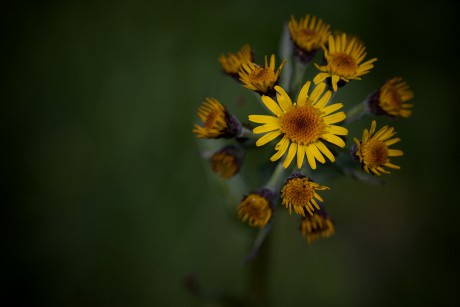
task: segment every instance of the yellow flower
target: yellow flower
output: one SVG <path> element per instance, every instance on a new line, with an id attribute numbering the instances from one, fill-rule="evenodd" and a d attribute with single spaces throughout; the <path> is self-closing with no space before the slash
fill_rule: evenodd
<path id="1" fill-rule="evenodd" d="M 373 63 L 378 59 L 374 58 L 362 63 L 367 54 L 365 51 L 365 46 L 356 39 L 354 38 L 347 38 L 346 34 L 344 32 L 339 36 L 334 36 L 330 35 L 328 39 L 328 46 L 323 46 L 325 59 L 327 64 L 324 66 L 315 65 L 321 72 L 313 80 L 315 84 L 322 82 L 327 78 L 330 78 L 334 91 L 337 91 L 338 85 L 345 84 L 344 82 L 348 82 L 351 80 L 360 80 L 360 76 L 367 74 L 373 67 Z M 338 82 L 342 80 L 342 84 Z"/>
<path id="2" fill-rule="evenodd" d="M 267 224 L 270 219 L 272 215 L 272 207 L 273 193 L 270 189 L 263 188 L 262 189 L 255 191 L 244 197 L 240 203 L 237 208 L 238 215 L 242 220 L 244 222 L 249 219 L 250 226 L 262 228 Z"/>
<path id="3" fill-rule="evenodd" d="M 241 124 L 234 116 L 229 113 L 225 107 L 220 102 L 213 98 L 206 98 L 198 110 L 198 114 L 203 124 L 202 126 L 195 124 L 195 129 L 192 131 L 200 138 L 231 138 L 239 135 L 241 131 Z"/>
<path id="4" fill-rule="evenodd" d="M 414 93 L 409 88 L 406 82 L 402 81 L 402 78 L 396 77 L 385 82 L 375 94 L 371 96 L 368 101 L 368 105 L 371 112 L 376 115 L 382 115 L 384 114 L 395 117 L 402 117 L 406 118 L 411 116 L 413 104 L 405 103 L 414 97 Z"/>
<path id="5" fill-rule="evenodd" d="M 305 176 L 297 173 L 289 177 L 281 190 L 282 204 L 287 208 L 289 208 L 290 215 L 293 207 L 296 213 L 305 217 L 305 210 L 307 210 L 310 215 L 313 215 L 313 211 L 321 209 L 316 200 L 316 199 L 323 203 L 323 199 L 316 193 L 316 190 L 325 190 L 330 189 L 325 186 L 321 186 Z"/>
<path id="6" fill-rule="evenodd" d="M 334 156 L 324 143 L 326 141 L 343 148 L 346 143 L 337 135 L 344 136 L 348 134 L 348 130 L 341 126 L 333 125 L 344 120 L 346 116 L 344 112 L 333 113 L 344 106 L 340 102 L 326 106 L 331 96 L 331 91 L 327 91 L 322 95 L 326 86 L 323 82 L 315 88 L 309 96 L 308 91 L 312 82 L 308 81 L 302 88 L 298 96 L 297 101 L 293 103 L 283 88 L 276 85 L 275 89 L 278 93 L 276 102 L 268 96 L 262 96 L 262 101 L 275 116 L 259 115 L 250 115 L 249 120 L 253 122 L 263 124 L 252 131 L 256 134 L 267 133 L 256 142 L 256 146 L 262 146 L 282 135 L 282 139 L 275 146 L 276 153 L 269 159 L 273 161 L 279 160 L 287 151 L 287 156 L 283 163 L 284 168 L 288 167 L 297 153 L 297 167 L 301 169 L 305 155 L 312 169 L 316 169 L 316 160 L 325 164 L 325 156 L 332 162 L 336 161 Z"/>
<path id="7" fill-rule="evenodd" d="M 270 64 L 268 64 L 267 56 L 265 56 L 265 67 L 260 66 L 254 63 L 246 63 L 242 65 L 242 68 L 239 72 L 240 80 L 243 84 L 244 87 L 257 92 L 261 94 L 271 94 L 273 91 L 273 87 L 278 83 L 281 71 L 286 61 L 284 60 L 275 72 L 275 57 L 272 53 L 270 60 Z"/>
<path id="8" fill-rule="evenodd" d="M 211 158 L 211 165 L 213 172 L 217 174 L 226 179 L 233 177 L 240 169 L 242 161 L 240 157 L 240 150 L 236 147 L 232 145 L 229 145 L 214 153 Z"/>
<path id="9" fill-rule="evenodd" d="M 238 77 L 238 73 L 241 68 L 243 64 L 248 64 L 253 62 L 253 52 L 251 46 L 248 44 L 246 44 L 235 54 L 229 52 L 227 55 L 222 55 L 219 57 L 219 61 L 223 70 L 225 73 L 234 77 Z"/>
<path id="10" fill-rule="evenodd" d="M 372 121 L 370 131 L 364 129 L 361 142 L 356 138 L 354 138 L 355 145 L 353 151 L 354 156 L 359 159 L 364 170 L 368 173 L 372 173 L 378 175 L 381 173 L 390 173 L 383 166 L 394 169 L 400 169 L 400 167 L 391 163 L 390 157 L 402 156 L 403 154 L 402 150 L 390 149 L 388 147 L 400 141 L 400 138 L 391 138 L 396 134 L 393 127 L 384 126 L 379 131 L 375 132 L 376 128 L 376 121 Z"/>
<path id="11" fill-rule="evenodd" d="M 306 15 L 305 18 L 300 18 L 299 22 L 292 16 L 288 25 L 290 33 L 291 39 L 294 43 L 296 47 L 296 54 L 305 59 L 305 63 L 309 61 L 317 50 L 321 48 L 322 45 L 326 43 L 328 38 L 330 25 L 324 23 L 322 19 L 319 19 L 315 16 Z"/>
<path id="12" fill-rule="evenodd" d="M 311 243 L 322 237 L 323 238 L 331 237 L 334 233 L 334 224 L 331 218 L 326 214 L 324 210 L 314 212 L 312 216 L 308 216 L 303 219 L 300 225 L 300 230 L 303 236 L 306 237 L 308 243 Z"/>

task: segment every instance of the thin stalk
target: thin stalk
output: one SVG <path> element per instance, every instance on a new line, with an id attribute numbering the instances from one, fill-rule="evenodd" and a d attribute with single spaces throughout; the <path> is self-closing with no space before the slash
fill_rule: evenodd
<path id="1" fill-rule="evenodd" d="M 362 102 L 356 105 L 347 112 L 347 118 L 345 119 L 345 123 L 348 124 L 358 120 L 362 118 L 366 115 L 367 115 L 366 105 L 365 101 Z"/>
<path id="2" fill-rule="evenodd" d="M 280 161 L 273 172 L 271 177 L 265 186 L 265 188 L 272 189 L 270 190 L 275 191 L 279 189 L 278 185 L 281 177 L 284 173 L 284 169 L 282 161 Z"/>
<path id="3" fill-rule="evenodd" d="M 257 140 L 260 136 L 258 136 L 255 134 L 250 130 L 242 126 L 240 134 L 236 137 L 239 138 L 245 138 Z"/>
<path id="4" fill-rule="evenodd" d="M 289 91 L 292 96 L 296 96 L 294 95 L 299 91 L 303 81 L 308 64 L 305 64 L 300 61 L 296 59 L 295 62 L 294 74 L 293 75 L 291 85 Z"/>

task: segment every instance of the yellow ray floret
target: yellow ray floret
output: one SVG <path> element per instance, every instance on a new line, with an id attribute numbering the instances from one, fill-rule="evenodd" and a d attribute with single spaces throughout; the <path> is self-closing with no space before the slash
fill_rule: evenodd
<path id="1" fill-rule="evenodd" d="M 305 156 L 311 168 L 316 170 L 316 162 L 325 163 L 325 155 L 331 162 L 335 162 L 335 157 L 324 143 L 331 143 L 343 148 L 346 144 L 340 136 L 348 135 L 348 129 L 335 124 L 342 122 L 346 117 L 345 112 L 335 112 L 344 106 L 340 103 L 327 105 L 331 97 L 331 91 L 325 91 L 325 84 L 321 83 L 309 94 L 311 82 L 309 80 L 301 89 L 296 102 L 292 102 L 285 90 L 279 86 L 274 86 L 277 93 L 276 101 L 267 96 L 262 96 L 262 100 L 267 107 L 275 116 L 259 115 L 250 115 L 249 120 L 256 123 L 263 124 L 252 131 L 256 134 L 266 133 L 255 144 L 261 147 L 281 135 L 281 139 L 275 146 L 276 153 L 271 157 L 271 162 L 279 159 L 287 152 L 283 165 L 286 169 L 297 154 L 297 167 L 301 169 Z"/>
<path id="2" fill-rule="evenodd" d="M 315 65 L 321 72 L 313 80 L 315 84 L 322 82 L 327 78 L 330 78 L 334 91 L 337 91 L 339 81 L 349 82 L 351 80 L 360 80 L 360 76 L 367 74 L 373 67 L 373 63 L 378 59 L 374 58 L 363 62 L 363 61 L 367 54 L 365 51 L 365 46 L 355 38 L 347 38 L 347 34 L 343 33 L 336 36 L 330 35 L 328 39 L 328 46 L 323 46 L 326 65 L 320 66 L 315 63 Z"/>
<path id="3" fill-rule="evenodd" d="M 384 126 L 376 132 L 376 121 L 372 121 L 370 130 L 364 129 L 362 136 L 362 140 L 360 141 L 356 138 L 354 138 L 355 145 L 354 154 L 360 161 L 363 169 L 368 173 L 379 175 L 382 173 L 391 173 L 384 168 L 385 167 L 396 169 L 400 169 L 400 167 L 392 163 L 391 162 L 390 157 L 402 156 L 403 154 L 402 150 L 391 149 L 388 147 L 400 141 L 400 138 L 392 138 L 396 133 L 393 127 Z"/>

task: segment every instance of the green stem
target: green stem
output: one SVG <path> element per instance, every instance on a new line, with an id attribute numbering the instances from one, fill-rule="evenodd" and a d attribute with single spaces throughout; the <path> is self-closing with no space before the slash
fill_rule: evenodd
<path id="1" fill-rule="evenodd" d="M 284 170 L 283 163 L 280 161 L 273 172 L 271 177 L 265 186 L 265 187 L 274 191 L 278 190 L 278 186 L 280 178 L 284 173 Z"/>
<path id="2" fill-rule="evenodd" d="M 356 105 L 347 112 L 347 117 L 345 121 L 346 124 L 351 123 L 364 117 L 367 113 L 365 101 L 362 102 Z"/>
<path id="3" fill-rule="evenodd" d="M 240 134 L 236 137 L 239 138 L 246 138 L 253 139 L 255 140 L 259 138 L 259 137 L 250 130 L 244 127 L 242 127 Z"/>
<path id="4" fill-rule="evenodd" d="M 296 59 L 295 62 L 294 74 L 293 75 L 289 92 L 290 92 L 291 96 L 295 96 L 295 94 L 299 91 L 302 84 L 306 69 L 308 66 L 308 64 L 305 64 L 300 61 Z"/>
<path id="5" fill-rule="evenodd" d="M 249 306 L 269 306 L 269 301 L 268 297 L 269 289 L 269 281 L 270 257 L 270 239 L 266 237 L 268 233 L 268 230 L 264 237 L 261 241 L 265 241 L 265 244 L 262 245 L 258 251 L 258 257 L 257 261 L 252 261 L 250 269 L 250 273 L 249 300 Z M 263 229 L 272 227 L 268 225 Z M 258 239 L 261 235 L 260 233 Z"/>

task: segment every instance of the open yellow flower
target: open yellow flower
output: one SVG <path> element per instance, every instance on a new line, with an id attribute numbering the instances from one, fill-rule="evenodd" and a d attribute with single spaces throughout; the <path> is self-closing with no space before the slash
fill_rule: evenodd
<path id="1" fill-rule="evenodd" d="M 249 225 L 255 227 L 261 228 L 265 226 L 271 218 L 272 214 L 272 201 L 274 196 L 272 191 L 266 188 L 262 188 L 245 196 L 239 204 L 237 210 L 239 216 L 243 222 L 249 219 Z"/>
<path id="2" fill-rule="evenodd" d="M 288 178 L 281 191 L 282 204 L 287 208 L 289 208 L 290 215 L 293 207 L 295 212 L 305 217 L 305 210 L 311 215 L 313 215 L 313 211 L 321 209 L 316 200 L 323 202 L 323 200 L 316 192 L 316 190 L 325 190 L 329 189 L 328 187 L 319 185 L 300 173 L 296 173 Z"/>
<path id="3" fill-rule="evenodd" d="M 270 59 L 270 63 L 268 64 L 267 56 L 265 56 L 265 67 L 260 66 L 254 63 L 247 63 L 243 64 L 239 72 L 240 80 L 242 82 L 244 87 L 257 92 L 261 94 L 271 94 L 275 85 L 279 83 L 280 73 L 286 61 L 284 60 L 275 72 L 275 57 L 273 53 Z"/>
<path id="4" fill-rule="evenodd" d="M 326 43 L 328 38 L 330 25 L 324 23 L 322 19 L 318 19 L 314 16 L 307 15 L 298 21 L 292 15 L 288 27 L 289 25 L 290 36 L 296 48 L 296 54 L 298 55 L 307 62 L 310 60 L 317 50 L 321 48 L 322 45 Z"/>
<path id="5" fill-rule="evenodd" d="M 224 72 L 229 75 L 234 77 L 238 77 L 238 73 L 241 68 L 243 64 L 248 64 L 253 62 L 253 52 L 251 47 L 248 43 L 242 47 L 242 49 L 235 54 L 229 52 L 227 55 L 222 55 L 219 57 L 219 61 Z"/>
<path id="6" fill-rule="evenodd" d="M 371 112 L 376 115 L 382 115 L 384 114 L 395 117 L 402 117 L 406 118 L 411 116 L 413 104 L 405 103 L 414 97 L 414 93 L 409 88 L 408 84 L 398 77 L 391 79 L 384 83 L 376 93 L 369 98 L 368 105 Z"/>
<path id="7" fill-rule="evenodd" d="M 364 129 L 361 142 L 356 138 L 354 138 L 355 145 L 353 151 L 354 156 L 359 159 L 364 170 L 368 173 L 379 175 L 382 173 L 391 173 L 384 168 L 385 167 L 396 169 L 400 169 L 400 167 L 391 163 L 390 157 L 402 156 L 403 154 L 402 150 L 391 149 L 388 147 L 400 141 L 400 138 L 391 138 L 396 134 L 393 127 L 384 126 L 379 131 L 375 132 L 376 128 L 376 120 L 372 121 L 370 130 Z"/>
<path id="8" fill-rule="evenodd" d="M 367 74 L 373 67 L 373 63 L 378 59 L 374 58 L 364 62 L 363 61 L 367 54 L 365 51 L 365 46 L 356 39 L 354 38 L 347 38 L 347 34 L 343 33 L 336 36 L 330 35 L 328 39 L 328 46 L 323 46 L 326 62 L 326 66 L 320 66 L 315 63 L 315 65 L 321 72 L 313 80 L 315 84 L 322 82 L 329 77 L 334 91 L 337 91 L 339 85 L 351 80 L 360 80 L 360 76 Z"/>
<path id="9" fill-rule="evenodd" d="M 284 168 L 288 167 L 297 154 L 297 167 L 301 169 L 305 155 L 312 170 L 316 168 L 316 162 L 325 163 L 325 155 L 332 163 L 336 159 L 323 141 L 329 142 L 343 148 L 346 144 L 340 136 L 348 135 L 348 130 L 341 126 L 333 125 L 344 120 L 346 116 L 344 112 L 335 112 L 344 106 L 340 103 L 327 105 L 331 96 L 331 91 L 326 91 L 323 96 L 326 85 L 322 82 L 308 95 L 311 83 L 309 80 L 302 88 L 298 95 L 297 102 L 293 102 L 283 88 L 276 86 L 277 96 L 277 102 L 267 96 L 262 96 L 262 101 L 275 116 L 263 115 L 249 115 L 249 121 L 264 124 L 252 130 L 256 134 L 267 133 L 256 141 L 256 146 L 262 146 L 281 135 L 282 139 L 274 146 L 277 151 L 269 160 L 274 161 L 279 160 L 287 151 L 287 156 L 283 163 Z"/>
<path id="10" fill-rule="evenodd" d="M 306 216 L 302 221 L 300 226 L 300 230 L 302 234 L 307 240 L 308 243 L 312 243 L 320 238 L 326 238 L 332 236 L 334 233 L 334 224 L 331 218 L 326 214 L 324 210 L 314 212 L 312 216 Z"/>

